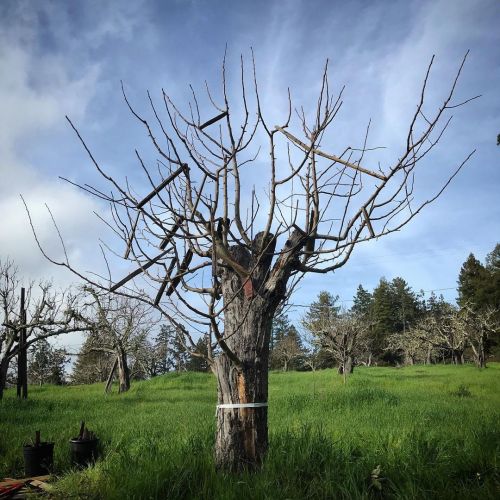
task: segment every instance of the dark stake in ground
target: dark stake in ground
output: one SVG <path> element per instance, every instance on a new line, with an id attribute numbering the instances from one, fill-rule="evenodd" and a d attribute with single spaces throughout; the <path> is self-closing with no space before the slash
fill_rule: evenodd
<path id="1" fill-rule="evenodd" d="M 133 186 L 107 174 L 75 125 L 70 122 L 93 164 L 113 192 L 82 185 L 87 192 L 109 203 L 112 228 L 124 245 L 112 249 L 136 265 L 128 276 L 116 275 L 111 259 L 109 279 L 100 281 L 77 270 L 67 260 L 53 262 L 71 269 L 97 288 L 140 298 L 154 305 L 184 336 L 185 344 L 194 351 L 198 334 L 208 335 L 207 359 L 218 380 L 217 433 L 215 447 L 216 467 L 228 471 L 256 468 L 262 462 L 268 447 L 268 365 L 272 318 L 305 273 L 329 273 L 345 265 L 357 245 L 400 230 L 440 195 L 473 153 L 453 165 L 441 184 L 424 193 L 417 191 L 419 171 L 448 127 L 450 112 L 462 104 L 452 99 L 465 59 L 451 78 L 448 94 L 435 110 L 424 105 L 432 60 L 424 76 L 421 94 L 415 97 L 415 113 L 409 120 L 407 138 L 391 164 L 377 165 L 378 150 L 369 142 L 369 124 L 352 131 L 353 142 L 342 151 L 331 151 L 329 129 L 342 107 L 342 91 L 332 94 L 326 65 L 315 105 L 311 109 L 295 108 L 289 91 L 282 90 L 289 109 L 279 126 L 269 122 L 260 95 L 254 59 L 248 69 L 242 59 L 237 78 L 230 78 L 223 63 L 220 91 L 192 92 L 192 101 L 181 109 L 164 90 L 157 102 L 150 94 L 148 117 L 134 107 L 123 91 L 126 104 L 149 136 L 156 159 L 150 160 L 136 150 L 137 164 L 151 188 Z"/>

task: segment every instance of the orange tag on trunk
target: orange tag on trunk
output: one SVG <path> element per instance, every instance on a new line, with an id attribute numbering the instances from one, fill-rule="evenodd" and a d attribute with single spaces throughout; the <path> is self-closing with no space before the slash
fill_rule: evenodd
<path id="1" fill-rule="evenodd" d="M 244 283 L 243 288 L 245 298 L 249 300 L 253 298 L 254 294 L 253 286 L 252 281 L 249 277 Z"/>

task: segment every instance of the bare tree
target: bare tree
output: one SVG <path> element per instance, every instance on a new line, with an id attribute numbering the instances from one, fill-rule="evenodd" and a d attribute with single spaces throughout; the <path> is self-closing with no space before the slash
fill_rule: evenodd
<path id="1" fill-rule="evenodd" d="M 422 347 L 431 347 L 440 351 L 446 356 L 450 356 L 452 364 L 464 364 L 464 354 L 468 341 L 468 335 L 466 330 L 459 325 L 458 321 L 458 310 L 448 304 L 446 308 L 440 315 L 429 315 L 418 322 L 414 330 L 415 337 Z"/>
<path id="2" fill-rule="evenodd" d="M 453 324 L 455 329 L 459 335 L 465 337 L 473 353 L 474 361 L 478 368 L 486 368 L 486 363 L 487 343 L 490 335 L 498 332 L 499 326 L 497 321 L 498 311 L 496 308 L 489 306 L 482 310 L 478 311 L 469 304 L 464 304 L 455 315 Z"/>
<path id="3" fill-rule="evenodd" d="M 105 391 L 109 392 L 115 371 L 118 370 L 119 388 L 120 393 L 128 391 L 130 387 L 130 373 L 128 356 L 139 351 L 156 323 L 151 316 L 151 308 L 140 301 L 126 297 L 122 297 L 107 293 L 101 293 L 90 287 L 83 287 L 86 298 L 75 313 L 80 321 L 88 327 L 90 338 L 86 346 L 87 352 L 98 352 L 109 353 L 115 357 L 113 364 L 106 383 Z"/>
<path id="4" fill-rule="evenodd" d="M 75 317 L 73 309 L 76 297 L 70 290 L 59 292 L 55 290 L 51 282 L 27 283 L 25 287 L 25 298 L 24 311 L 21 311 L 20 304 L 21 280 L 18 269 L 11 260 L 0 261 L 0 306 L 1 310 L 0 335 L 0 399 L 2 399 L 10 362 L 24 350 L 24 353 L 35 342 L 66 333 L 80 331 L 84 328 Z M 21 346 L 21 331 L 26 333 Z"/>
<path id="5" fill-rule="evenodd" d="M 450 123 L 449 112 L 462 104 L 451 101 L 465 60 L 465 56 L 445 98 L 435 111 L 423 107 L 432 60 L 429 66 L 403 148 L 391 165 L 370 169 L 361 165 L 370 158 L 375 163 L 376 148 L 369 147 L 368 128 L 360 137 L 361 147 L 347 147 L 338 155 L 327 152 L 329 129 L 342 106 L 342 92 L 331 94 L 326 64 L 315 108 L 309 113 L 302 108 L 295 109 L 288 91 L 288 112 L 280 126 L 271 126 L 263 112 L 254 62 L 248 72 L 242 59 L 238 78 L 240 97 L 233 99 L 224 60 L 221 91 L 218 97 L 208 89 L 205 101 L 192 89 L 192 100 L 183 112 L 164 90 L 160 106 L 148 93 L 151 118 L 138 113 L 124 94 L 126 104 L 150 137 L 157 158 L 154 169 L 138 150 L 137 161 L 152 189 L 146 196 L 139 196 L 136 189 L 106 173 L 72 122 L 68 120 L 99 173 L 108 182 L 112 192 L 85 185 L 79 187 L 109 203 L 112 220 L 107 222 L 123 243 L 124 258 L 135 263 L 135 270 L 117 281 L 111 275 L 101 280 L 77 271 L 67 260 L 51 262 L 67 267 L 97 287 L 133 297 L 147 286 L 151 296 L 147 301 L 159 309 L 186 336 L 186 343 L 194 352 L 195 344 L 189 332 L 209 333 L 212 346 L 219 345 L 221 353 L 214 357 L 210 348 L 207 358 L 217 378 L 218 404 L 215 460 L 218 468 L 235 471 L 260 465 L 268 446 L 267 412 L 269 340 L 273 315 L 305 273 L 330 273 L 346 264 L 356 245 L 400 230 L 441 194 L 472 154 L 468 155 L 428 199 L 416 200 L 414 190 L 417 167 L 436 145 Z"/>
<path id="6" fill-rule="evenodd" d="M 283 371 L 288 371 L 290 363 L 304 356 L 304 350 L 301 345 L 300 338 L 296 329 L 294 327 L 288 332 L 275 345 L 271 356 L 281 365 Z"/>
<path id="7" fill-rule="evenodd" d="M 311 323 L 304 321 L 303 324 L 315 337 L 315 342 L 325 351 L 329 353 L 336 362 L 338 366 L 338 372 L 343 375 L 344 385 L 347 381 L 347 377 L 353 372 L 354 368 L 355 359 L 360 353 L 360 339 L 365 333 L 369 329 L 369 325 L 358 317 L 353 313 L 345 311 L 338 315 L 327 315 L 316 321 Z"/>
<path id="8" fill-rule="evenodd" d="M 429 334 L 429 332 L 416 326 L 406 329 L 402 332 L 395 333 L 390 335 L 387 340 L 387 345 L 385 350 L 394 352 L 401 353 L 405 364 L 409 365 L 413 365 L 419 362 L 424 362 L 429 358 L 434 348 L 434 343 L 436 338 L 435 334 Z"/>

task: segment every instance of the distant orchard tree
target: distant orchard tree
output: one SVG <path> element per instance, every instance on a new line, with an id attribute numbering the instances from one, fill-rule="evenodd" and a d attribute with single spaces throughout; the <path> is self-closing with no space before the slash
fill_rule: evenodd
<path id="1" fill-rule="evenodd" d="M 291 368 L 298 368 L 301 363 L 303 362 L 305 353 L 299 334 L 295 326 L 290 325 L 282 334 L 275 344 L 272 352 L 271 353 L 271 366 L 274 368 L 281 368 L 284 372 Z"/>
<path id="2" fill-rule="evenodd" d="M 99 352 L 109 354 L 114 360 L 107 378 L 106 391 L 110 390 L 114 372 L 118 370 L 119 393 L 129 391 L 131 375 L 129 364 L 129 359 L 141 346 L 152 330 L 155 323 L 150 314 L 151 308 L 140 301 L 126 297 L 115 296 L 108 293 L 104 293 L 91 287 L 84 287 L 83 291 L 85 295 L 79 308 L 75 313 L 78 317 L 79 321 L 86 325 L 89 331 L 88 335 L 87 352 Z"/>
<path id="3" fill-rule="evenodd" d="M 85 329 L 75 316 L 73 307 L 76 301 L 76 297 L 70 289 L 63 291 L 57 291 L 51 282 L 44 281 L 23 283 L 18 269 L 12 260 L 0 260 L 0 400 L 2 399 L 10 364 L 15 358 L 23 355 L 34 343 L 66 333 L 79 331 Z M 20 296 L 23 287 L 25 291 L 25 302 L 24 313 L 20 309 Z M 21 345 L 21 332 L 25 332 L 24 345 Z M 24 397 L 27 397 L 27 384 L 23 388 Z M 27 379 L 22 373 L 23 383 L 27 383 Z M 18 372 L 18 384 L 20 378 Z"/>
<path id="4" fill-rule="evenodd" d="M 354 371 L 355 361 L 360 353 L 360 339 L 368 332 L 368 324 L 353 313 L 348 311 L 343 311 L 339 314 L 322 317 L 321 321 L 309 323 L 305 323 L 306 328 L 310 329 L 311 333 L 315 336 L 316 341 L 326 352 L 330 354 L 337 364 L 339 373 L 343 376 L 344 384 L 345 384 L 349 375 Z"/>
<path id="5" fill-rule="evenodd" d="M 500 327 L 497 319 L 498 315 L 498 310 L 489 306 L 478 312 L 474 307 L 465 304 L 460 309 L 455 316 L 454 321 L 455 330 L 465 337 L 472 351 L 475 364 L 479 368 L 486 368 L 487 356 L 490 347 L 489 342 L 492 335 L 498 334 Z"/>

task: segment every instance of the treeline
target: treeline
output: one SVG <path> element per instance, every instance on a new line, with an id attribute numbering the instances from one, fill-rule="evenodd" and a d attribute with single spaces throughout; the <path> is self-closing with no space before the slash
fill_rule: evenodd
<path id="1" fill-rule="evenodd" d="M 497 245 L 482 264 L 471 253 L 461 268 L 458 278 L 458 300 L 456 305 L 433 293 L 426 299 L 423 292 L 415 292 L 402 277 L 389 281 L 383 278 L 371 292 L 359 284 L 350 308 L 342 308 L 338 297 L 323 290 L 295 324 L 283 313 L 274 318 L 270 342 L 269 367 L 276 370 L 312 370 L 335 367 L 346 378 L 356 365 L 435 363 L 461 363 L 472 361 L 482 368 L 498 347 L 500 296 L 500 244 Z M 29 354 L 29 377 L 31 383 L 65 383 L 86 384 L 102 382 L 109 391 L 113 380 L 117 379 L 120 393 L 129 389 L 131 380 L 148 378 L 174 371 L 207 371 L 208 337 L 202 336 L 188 348 L 185 335 L 173 327 L 159 324 L 145 305 L 121 298 L 98 295 L 94 290 L 85 289 L 85 299 L 72 314 L 85 331 L 85 340 L 76 357 L 70 376 L 64 372 L 69 358 L 64 350 L 55 348 L 42 339 L 32 345 Z"/>
<path id="2" fill-rule="evenodd" d="M 485 367 L 488 357 L 494 355 L 499 343 L 500 271 L 500 245 L 498 243 L 482 265 L 471 253 L 463 264 L 458 277 L 458 297 L 457 306 L 432 293 L 426 300 L 423 292 L 415 292 L 403 278 L 398 277 L 390 281 L 382 278 L 375 289 L 370 291 L 359 285 L 351 307 L 347 309 L 340 306 L 338 297 L 326 291 L 321 292 L 298 324 L 292 324 L 286 314 L 282 314 L 274 320 L 271 344 L 271 368 L 305 370 L 338 366 L 339 372 L 346 376 L 353 370 L 355 365 L 435 363 L 452 363 L 459 364 L 473 360 L 478 367 Z"/>
<path id="3" fill-rule="evenodd" d="M 127 350 L 127 368 L 129 372 L 129 379 L 136 380 L 142 380 L 175 371 L 179 372 L 188 371 L 208 371 L 209 367 L 205 357 L 207 353 L 207 343 L 205 338 L 201 337 L 196 343 L 196 349 L 188 350 L 185 344 L 184 336 L 176 328 L 165 325 L 161 325 L 158 333 L 150 335 L 135 335 Z M 99 342 L 95 334 L 88 337 L 82 346 L 72 371 L 70 382 L 77 384 L 87 384 L 99 382 L 106 382 L 110 377 L 117 354 L 111 349 L 95 349 L 94 345 Z"/>

